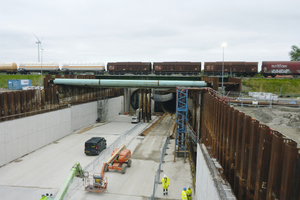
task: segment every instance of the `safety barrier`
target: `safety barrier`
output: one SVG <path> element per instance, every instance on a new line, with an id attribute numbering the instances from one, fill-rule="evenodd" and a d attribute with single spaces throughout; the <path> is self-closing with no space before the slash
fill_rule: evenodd
<path id="1" fill-rule="evenodd" d="M 157 170 L 155 175 L 153 187 L 153 192 L 150 198 L 150 200 L 154 200 L 155 199 L 155 195 L 157 187 L 158 183 L 159 185 L 160 180 L 161 166 L 163 162 L 164 157 L 166 152 L 167 147 L 170 141 L 170 131 L 169 131 L 161 150 L 160 162 Z"/>
<path id="2" fill-rule="evenodd" d="M 207 150 L 211 150 L 210 154 L 217 159 L 224 171 L 224 175 L 231 185 L 234 192 L 238 199 L 299 199 L 300 189 L 300 156 L 299 149 L 296 142 L 277 131 L 271 129 L 267 126 L 259 123 L 260 122 L 231 107 L 211 93 L 207 92 L 203 94 L 203 108 L 201 118 L 201 134 L 202 142 L 207 146 L 211 146 Z"/>
<path id="3" fill-rule="evenodd" d="M 107 161 L 104 159 L 111 155 L 111 153 L 114 149 L 120 147 L 123 141 L 134 132 L 142 123 L 139 123 L 131 129 L 120 135 L 117 140 L 114 141 L 109 147 L 102 151 L 100 155 L 96 157 L 94 161 L 85 167 L 84 166 L 83 171 L 88 172 L 90 173 L 95 171 L 96 167 L 100 165 L 99 164 L 101 161 L 103 163 Z M 70 188 L 67 193 L 64 199 L 69 199 L 71 195 L 70 195 L 72 192 L 72 190 L 83 186 L 83 183 L 81 179 L 75 178 L 70 184 Z M 133 137 L 129 143 L 135 138 Z"/>

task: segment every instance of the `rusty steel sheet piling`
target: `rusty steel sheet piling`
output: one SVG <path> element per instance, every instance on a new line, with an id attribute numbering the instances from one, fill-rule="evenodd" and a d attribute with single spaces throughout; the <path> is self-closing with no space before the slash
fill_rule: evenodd
<path id="1" fill-rule="evenodd" d="M 233 111 L 235 110 L 231 107 L 227 105 L 227 111 L 226 115 L 227 121 L 226 137 L 225 146 L 225 162 L 224 173 L 226 177 L 229 177 L 229 171 L 231 166 L 230 165 L 230 149 L 232 144 L 231 143 L 231 139 L 232 125 L 231 120 L 233 116 Z"/>
<path id="2" fill-rule="evenodd" d="M 236 148 L 235 155 L 236 153 L 235 160 L 235 164 L 234 173 L 235 171 L 234 185 L 233 187 L 235 194 L 238 194 L 239 188 L 240 170 L 241 164 L 242 144 L 242 140 L 243 134 L 244 128 L 243 130 L 244 124 L 244 120 L 245 114 L 239 111 L 237 120 L 236 139 Z"/>
<path id="3" fill-rule="evenodd" d="M 63 101 L 64 97 L 69 99 L 67 103 L 73 104 L 76 103 L 83 103 L 87 102 L 96 101 L 98 97 L 110 97 L 119 96 L 124 94 L 123 89 L 115 88 L 111 89 L 103 88 L 89 88 L 82 86 L 65 86 L 63 85 L 57 86 L 53 84 L 53 79 L 54 79 L 52 75 L 46 75 L 44 79 L 44 90 L 29 90 L 17 91 L 5 92 L 0 94 L 0 121 L 5 121 L 37 114 L 47 112 L 58 109 L 67 107 L 66 101 Z M 64 78 L 76 78 L 76 76 L 70 76 L 68 75 Z M 87 75 L 89 76 L 83 76 L 86 78 L 96 78 L 93 76 Z M 63 76 L 57 75 L 54 77 L 60 78 Z M 147 109 L 144 109 L 145 114 L 148 114 Z M 149 98 L 145 97 L 145 101 Z M 147 103 L 145 106 L 147 107 Z"/>
<path id="4" fill-rule="evenodd" d="M 266 199 L 267 188 L 268 184 L 269 169 L 270 163 L 270 159 L 272 144 L 272 139 L 273 139 L 270 128 L 268 126 L 262 125 L 261 124 L 260 131 L 259 149 L 258 156 L 257 177 L 256 176 L 255 192 L 254 199 Z"/>
<path id="5" fill-rule="evenodd" d="M 22 91 L 21 94 L 21 109 L 22 117 L 25 117 L 27 112 L 27 100 L 26 95 L 27 97 L 27 91 Z"/>
<path id="6" fill-rule="evenodd" d="M 2 112 L 3 114 L 3 108 L 2 97 L 2 93 L 0 93 L 0 123 L 2 120 L 2 114 L 3 116 Z"/>
<path id="7" fill-rule="evenodd" d="M 221 176 L 227 179 L 238 199 L 255 200 L 300 199 L 300 150 L 297 146 L 296 142 L 286 137 L 277 131 L 271 129 L 267 126 L 237 110 L 225 103 L 224 99 L 212 91 L 208 90 L 202 94 L 202 103 L 200 121 L 201 126 L 200 129 L 201 140 L 205 145 L 211 157 L 216 159 L 224 170 L 218 168 L 219 172 L 225 176 Z"/>
<path id="8" fill-rule="evenodd" d="M 14 95 L 15 97 L 15 92 L 11 92 L 9 93 L 8 94 L 9 111 L 9 115 L 12 116 L 8 119 L 15 119 L 15 100 Z"/>
<path id="9" fill-rule="evenodd" d="M 240 170 L 239 175 L 240 173 L 239 180 L 239 188 L 238 195 L 239 199 L 246 199 L 246 183 L 248 171 L 247 171 L 249 164 L 249 154 L 250 148 L 249 150 L 250 144 L 250 133 L 251 119 L 253 119 L 249 116 L 245 116 L 244 119 L 243 133 L 242 137 L 241 156 Z"/>
<path id="10" fill-rule="evenodd" d="M 297 165 L 299 158 L 299 151 L 297 147 L 297 143 L 293 141 L 286 142 L 283 148 L 284 156 L 282 172 L 282 178 L 280 190 L 280 198 L 278 199 L 298 199 L 300 189 L 299 186 L 300 169 Z M 297 176 L 293 176 L 294 173 L 299 175 Z"/>
<path id="11" fill-rule="evenodd" d="M 230 155 L 229 162 L 230 167 L 228 180 L 232 187 L 234 186 L 235 169 L 236 157 L 236 147 L 237 125 L 237 121 L 239 113 L 239 111 L 238 110 L 234 110 L 232 116 L 231 127 L 232 129 L 230 141 L 231 144 L 230 149 Z"/>
<path id="12" fill-rule="evenodd" d="M 252 200 L 254 197 L 254 193 L 256 177 L 257 168 L 257 164 L 259 144 L 259 134 L 260 130 L 259 123 L 257 120 L 253 119 L 251 120 L 250 129 L 250 140 L 249 155 L 248 174 L 247 178 L 246 195 L 246 200 Z"/>
<path id="13" fill-rule="evenodd" d="M 20 118 L 21 116 L 20 117 L 21 109 L 21 100 L 20 102 L 21 91 L 17 91 L 15 94 L 15 102 L 16 114 L 16 118 Z"/>

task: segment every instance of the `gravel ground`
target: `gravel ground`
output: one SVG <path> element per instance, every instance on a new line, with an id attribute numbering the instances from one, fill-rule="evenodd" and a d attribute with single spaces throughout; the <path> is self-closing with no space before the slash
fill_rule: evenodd
<path id="1" fill-rule="evenodd" d="M 268 125 L 271 128 L 278 131 L 289 138 L 293 139 L 294 140 L 299 143 L 300 143 L 300 108 L 298 107 L 276 106 L 266 106 L 262 107 L 262 106 L 257 107 L 249 106 L 234 106 L 234 108 L 241 111 L 247 115 L 258 120 L 262 124 Z"/>

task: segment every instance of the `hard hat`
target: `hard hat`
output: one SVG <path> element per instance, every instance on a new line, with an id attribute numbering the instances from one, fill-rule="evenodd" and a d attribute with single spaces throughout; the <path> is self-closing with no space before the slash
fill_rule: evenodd
<path id="1" fill-rule="evenodd" d="M 168 176 L 164 175 L 164 179 L 165 178 Z"/>
<path id="2" fill-rule="evenodd" d="M 185 186 L 183 189 L 184 190 L 186 190 Z"/>

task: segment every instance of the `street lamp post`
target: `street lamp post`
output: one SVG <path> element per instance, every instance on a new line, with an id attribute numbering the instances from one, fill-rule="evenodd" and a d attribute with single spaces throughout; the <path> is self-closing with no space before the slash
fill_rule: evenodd
<path id="1" fill-rule="evenodd" d="M 43 84 L 42 77 L 42 69 L 43 55 L 43 49 L 39 50 L 41 51 L 41 77 L 40 86 L 44 85 Z"/>
<path id="2" fill-rule="evenodd" d="M 224 89 L 223 85 L 224 73 L 224 48 L 225 48 L 227 44 L 226 43 L 222 43 L 223 51 L 223 56 L 222 69 L 222 97 L 224 94 L 224 90 L 223 87 Z"/>

